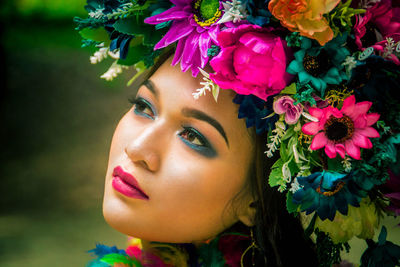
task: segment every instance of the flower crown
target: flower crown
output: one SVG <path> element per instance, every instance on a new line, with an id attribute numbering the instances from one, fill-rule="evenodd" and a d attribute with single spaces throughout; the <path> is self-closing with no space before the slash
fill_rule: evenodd
<path id="1" fill-rule="evenodd" d="M 370 240 L 384 215 L 395 216 L 400 215 L 400 137 L 400 102 L 397 90 L 400 86 L 400 2 L 396 0 L 326 0 L 322 1 L 300 0 L 295 1 L 281 0 L 236 0 L 228 1 L 206 0 L 173 0 L 169 1 L 139 0 L 87 0 L 86 9 L 90 15 L 85 19 L 75 18 L 84 46 L 94 45 L 99 50 L 89 59 L 95 64 L 110 56 L 115 60 L 107 72 L 100 77 L 111 80 L 129 66 L 134 66 L 137 72 L 129 83 L 154 64 L 158 57 L 174 46 L 175 52 L 172 64 L 180 64 L 182 71 L 190 70 L 194 76 L 204 75 L 204 83 L 193 95 L 196 99 L 210 91 L 217 101 L 219 89 L 232 89 L 238 94 L 233 101 L 240 105 L 238 118 L 245 118 L 248 127 L 254 126 L 258 134 L 265 133 L 267 137 L 266 157 L 279 156 L 267 178 L 270 186 L 287 194 L 287 210 L 292 213 L 302 212 L 311 218 L 306 231 L 317 233 L 317 242 L 329 242 L 333 254 L 341 250 L 353 236 Z M 380 252 L 400 260 L 399 246 L 385 240 L 387 230 L 383 227 L 378 243 L 371 244 L 363 256 L 363 262 L 384 260 Z M 208 73 L 203 70 L 208 63 L 214 72 Z"/>

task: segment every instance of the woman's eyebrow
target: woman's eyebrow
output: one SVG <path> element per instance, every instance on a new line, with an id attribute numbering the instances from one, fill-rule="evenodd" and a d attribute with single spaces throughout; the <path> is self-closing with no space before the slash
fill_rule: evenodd
<path id="1" fill-rule="evenodd" d="M 210 124 L 211 125 L 221 134 L 225 141 L 229 149 L 229 142 L 223 127 L 221 125 L 218 121 L 201 111 L 199 110 L 188 108 L 183 108 L 182 110 L 182 114 L 187 117 L 192 117 L 196 119 L 204 121 Z"/>
<path id="2" fill-rule="evenodd" d="M 153 93 L 156 98 L 158 98 L 158 90 L 154 84 L 151 80 L 148 79 L 146 80 L 141 84 L 143 85 L 150 91 Z"/>

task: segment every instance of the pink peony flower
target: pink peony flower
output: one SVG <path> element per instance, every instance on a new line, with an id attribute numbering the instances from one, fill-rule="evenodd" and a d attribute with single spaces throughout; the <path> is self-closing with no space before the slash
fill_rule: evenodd
<path id="1" fill-rule="evenodd" d="M 221 32 L 217 37 L 218 42 L 221 48 L 220 53 L 209 62 L 215 72 L 210 74 L 210 78 L 223 89 L 231 89 L 235 91 L 239 94 L 246 95 L 252 94 L 262 99 L 266 100 L 268 96 L 279 93 L 288 83 L 292 76 L 286 72 L 286 67 L 292 58 L 292 54 L 286 45 L 286 41 L 271 32 L 271 29 L 263 28 L 256 25 L 245 24 L 235 28 L 229 28 Z"/>
<path id="2" fill-rule="evenodd" d="M 285 122 L 288 124 L 295 124 L 298 120 L 300 117 L 303 110 L 302 104 L 298 104 L 294 105 L 294 101 L 291 97 L 287 96 L 282 96 L 275 100 L 273 104 L 273 109 L 276 114 L 285 114 Z"/>
<path id="3" fill-rule="evenodd" d="M 367 113 L 373 102 L 367 101 L 356 103 L 354 94 L 344 100 L 341 110 L 331 106 L 321 109 L 311 107 L 308 112 L 319 121 L 305 123 L 302 128 L 303 133 L 314 136 L 311 144 L 310 149 L 317 150 L 325 147 L 325 152 L 329 158 L 335 158 L 337 152 L 343 159 L 346 153 L 354 159 L 360 160 L 360 148 L 368 149 L 372 148 L 372 144 L 369 138 L 376 138 L 380 136 L 378 132 L 371 126 L 379 119 L 380 115 L 376 113 Z"/>
<path id="4" fill-rule="evenodd" d="M 356 22 L 354 26 L 355 42 L 359 49 L 363 50 L 368 47 L 372 47 L 384 57 L 393 61 L 397 64 L 400 64 L 400 61 L 395 54 L 384 50 L 388 44 L 387 38 L 392 38 L 393 42 L 396 43 L 400 41 L 400 0 L 382 0 L 382 1 L 367 9 L 366 13 L 363 15 L 356 16 Z"/>

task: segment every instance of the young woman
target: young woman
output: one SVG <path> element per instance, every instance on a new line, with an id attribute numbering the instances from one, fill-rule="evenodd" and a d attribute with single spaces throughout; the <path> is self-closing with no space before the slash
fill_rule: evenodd
<path id="1" fill-rule="evenodd" d="M 340 262 L 340 252 L 349 248 L 347 242 L 354 236 L 367 240 L 368 247 L 361 259 L 362 265 L 395 266 L 400 258 L 400 247 L 387 240 L 384 226 L 376 244 L 372 239 L 379 224 L 379 214 L 398 215 L 398 169 L 397 152 L 400 141 L 399 101 L 391 94 L 400 84 L 397 52 L 400 30 L 395 16 L 400 10 L 392 1 L 354 3 L 335 1 L 324 2 L 248 1 L 179 0 L 169 1 L 94 1 L 88 1 L 89 18 L 76 20 L 86 43 L 96 43 L 100 50 L 90 59 L 94 64 L 109 55 L 117 60 L 102 77 L 110 80 L 128 65 L 135 65 L 137 73 L 131 81 L 143 80 L 128 112 L 123 117 L 114 132 L 106 177 L 103 210 L 105 219 L 115 229 L 133 238 L 126 251 L 99 245 L 94 251 L 99 256 L 90 266 L 331 266 Z M 365 23 L 369 23 L 383 36 L 371 38 Z M 378 15 L 392 13 L 388 22 Z M 366 41 L 377 43 L 365 50 Z M 339 23 L 339 12 L 348 19 Z M 383 92 L 375 88 L 377 83 L 386 88 Z M 354 28 L 351 18 L 357 19 Z"/>
<path id="2" fill-rule="evenodd" d="M 197 100 L 191 96 L 200 85 L 201 79 L 192 77 L 191 73 L 181 71 L 178 66 L 171 66 L 171 57 L 140 87 L 132 108 L 121 120 L 114 134 L 106 179 L 103 209 L 106 221 L 117 230 L 130 236 L 138 237 L 143 240 L 174 243 L 191 243 L 200 246 L 208 240 L 215 238 L 232 226 L 238 228 L 249 227 L 243 232 L 247 237 L 247 247 L 251 245 L 250 229 L 255 232 L 253 238 L 259 238 L 258 244 L 262 263 L 266 257 L 269 266 L 292 266 L 304 260 L 307 266 L 316 266 L 316 259 L 310 243 L 307 243 L 299 221 L 282 209 L 285 205 L 285 200 L 280 193 L 270 188 L 264 178 L 271 165 L 271 160 L 266 158 L 253 128 L 247 129 L 244 119 L 237 119 L 238 105 L 232 102 L 234 94 L 231 90 L 221 91 L 216 103 L 210 94 Z M 306 252 L 309 256 L 301 259 L 290 257 L 287 253 L 293 256 L 294 252 Z"/>

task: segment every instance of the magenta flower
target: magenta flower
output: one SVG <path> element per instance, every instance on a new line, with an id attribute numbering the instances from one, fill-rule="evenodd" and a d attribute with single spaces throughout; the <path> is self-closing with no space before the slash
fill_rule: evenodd
<path id="1" fill-rule="evenodd" d="M 285 114 L 285 122 L 288 124 L 295 124 L 298 120 L 300 117 L 303 110 L 302 104 L 298 104 L 294 105 L 294 99 L 288 96 L 282 96 L 275 100 L 273 104 L 273 109 L 276 114 Z"/>
<path id="2" fill-rule="evenodd" d="M 367 101 L 356 103 L 354 94 L 344 100 L 341 110 L 331 106 L 321 109 L 312 107 L 308 110 L 311 116 L 315 117 L 317 121 L 310 122 L 303 125 L 302 132 L 308 135 L 314 135 L 310 149 L 317 150 L 325 147 L 325 152 L 329 158 L 335 158 L 337 152 L 343 159 L 346 154 L 355 159 L 360 160 L 360 148 L 368 149 L 372 148 L 372 144 L 369 138 L 376 138 L 380 136 L 378 132 L 371 126 L 379 119 L 380 115 L 376 113 L 367 113 L 373 102 Z"/>
<path id="3" fill-rule="evenodd" d="M 170 0 L 175 6 L 157 15 L 145 19 L 144 22 L 150 24 L 158 24 L 170 21 L 173 21 L 169 30 L 161 40 L 155 45 L 154 50 L 166 47 L 174 42 L 178 42 L 172 64 L 175 65 L 181 60 L 181 68 L 183 72 L 191 68 L 193 76 L 197 76 L 199 68 L 204 68 L 208 61 L 208 57 L 207 53 L 212 44 L 217 44 L 216 38 L 223 24 L 216 23 L 222 15 L 219 1 L 213 1 L 204 8 L 201 0 L 194 1 L 190 0 Z"/>
<path id="4" fill-rule="evenodd" d="M 217 37 L 219 46 L 221 47 L 220 53 L 209 62 L 215 72 L 210 74 L 210 78 L 223 89 L 231 89 L 235 91 L 239 94 L 246 95 L 252 94 L 264 100 L 269 96 L 279 93 L 288 83 L 292 76 L 286 72 L 286 67 L 292 58 L 292 53 L 288 48 L 284 39 L 272 33 L 272 28 L 263 28 L 256 25 L 244 24 L 234 28 L 229 28 L 221 32 Z"/>
<path id="5" fill-rule="evenodd" d="M 388 45 L 387 38 L 392 38 L 393 43 L 400 41 L 400 8 L 398 0 L 382 0 L 371 7 L 367 9 L 366 13 L 362 16 L 356 16 L 357 20 L 354 26 L 355 42 L 359 49 L 363 50 L 368 47 L 373 47 L 375 51 L 379 51 L 380 55 L 395 62 L 396 64 L 400 64 L 400 61 L 393 52 L 386 49 Z"/>

